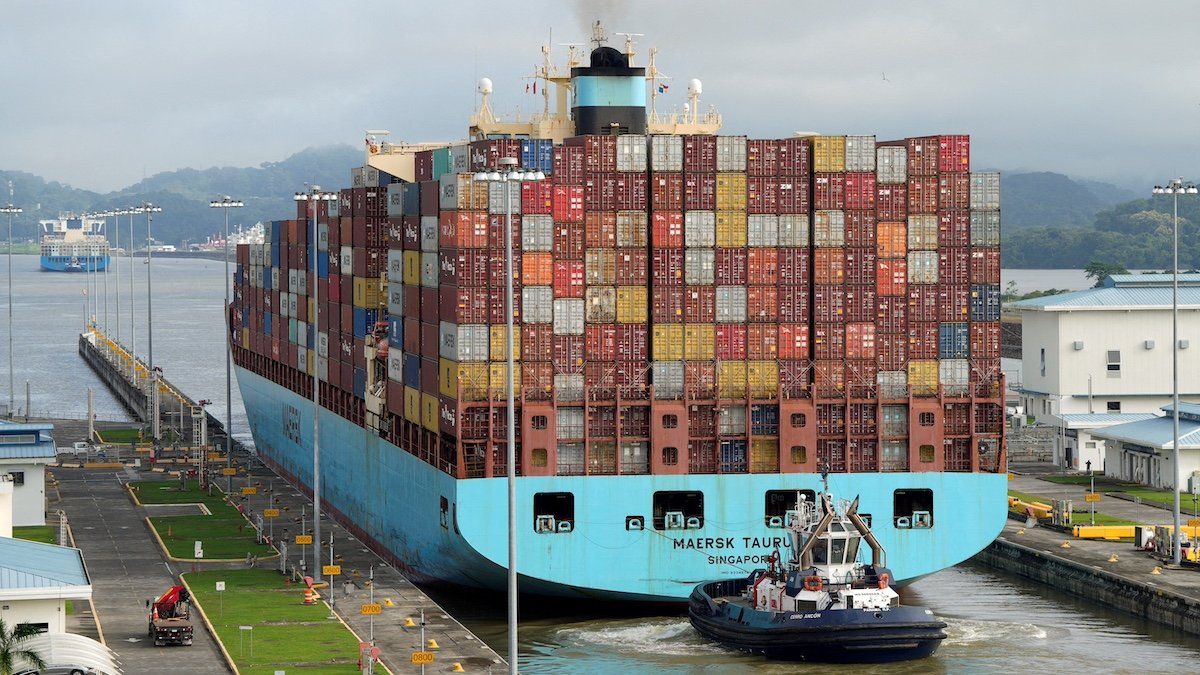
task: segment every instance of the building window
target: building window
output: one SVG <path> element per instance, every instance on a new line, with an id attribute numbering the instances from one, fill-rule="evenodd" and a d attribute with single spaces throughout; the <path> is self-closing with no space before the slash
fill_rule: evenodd
<path id="1" fill-rule="evenodd" d="M 534 415 L 531 419 L 531 425 L 534 430 L 545 430 L 548 425 L 548 418 L 544 415 Z"/>
<path id="2" fill-rule="evenodd" d="M 674 414 L 664 414 L 662 417 L 662 422 L 663 428 L 670 429 L 678 428 L 678 417 Z"/>
<path id="3" fill-rule="evenodd" d="M 665 465 L 673 466 L 678 464 L 678 448 L 674 447 L 664 447 L 662 450 L 662 463 Z"/>
<path id="4" fill-rule="evenodd" d="M 533 501 L 534 521 L 534 531 L 538 533 L 548 533 L 569 532 L 573 529 L 574 517 L 574 506 L 573 493 L 567 492 L 555 492 L 553 493 L 535 493 Z"/>
<path id="5" fill-rule="evenodd" d="M 791 416 L 791 425 L 798 428 L 806 426 L 806 415 L 803 413 L 793 413 Z"/>
<path id="6" fill-rule="evenodd" d="M 935 415 L 931 412 L 923 412 L 919 414 L 918 423 L 923 427 L 932 427 L 935 422 Z"/>
<path id="7" fill-rule="evenodd" d="M 9 473 L 14 486 L 21 486 L 25 484 L 24 475 L 24 471 L 14 471 Z"/>
<path id="8" fill-rule="evenodd" d="M 894 491 L 894 505 L 893 512 L 894 524 L 897 529 L 927 529 L 933 527 L 933 492 L 929 489 L 899 489 Z"/>
<path id="9" fill-rule="evenodd" d="M 1046 374 L 1046 352 L 1045 348 L 1040 348 L 1040 373 L 1043 378 Z"/>
<path id="10" fill-rule="evenodd" d="M 653 493 L 653 525 L 656 530 L 683 529 L 697 529 L 703 527 L 704 520 L 703 505 L 703 493 L 699 491 L 661 491 Z"/>
<path id="11" fill-rule="evenodd" d="M 1107 350 L 1107 370 L 1111 372 L 1120 372 L 1121 368 L 1121 356 L 1119 350 Z"/>
<path id="12" fill-rule="evenodd" d="M 789 525 L 787 518 L 788 511 L 797 511 L 797 494 L 802 494 L 809 503 L 814 502 L 816 498 L 815 492 L 811 490 L 768 490 L 765 495 L 765 522 L 768 527 L 783 528 Z"/>
<path id="13" fill-rule="evenodd" d="M 791 460 L 792 464 L 807 464 L 807 450 L 806 446 L 792 446 L 790 450 Z"/>
<path id="14" fill-rule="evenodd" d="M 1108 412 L 1121 413 L 1121 401 L 1108 401 L 1106 404 L 1106 408 Z"/>

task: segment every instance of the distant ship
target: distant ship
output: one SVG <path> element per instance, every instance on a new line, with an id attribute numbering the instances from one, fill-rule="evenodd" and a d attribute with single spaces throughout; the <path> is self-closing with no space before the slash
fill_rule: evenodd
<path id="1" fill-rule="evenodd" d="M 244 229 L 239 225 L 236 231 L 229 234 L 229 245 L 235 248 L 240 244 L 264 244 L 264 235 L 265 229 L 263 224 L 260 222 L 249 228 Z M 193 244 L 188 248 L 193 251 L 214 252 L 224 251 L 226 242 L 223 234 L 218 233 L 209 236 L 205 243 Z"/>
<path id="2" fill-rule="evenodd" d="M 43 270 L 72 272 L 101 271 L 107 268 L 110 259 L 108 239 L 103 231 L 104 220 L 86 215 L 67 214 L 58 218 L 38 221 L 42 229 L 41 250 L 41 266 Z"/>

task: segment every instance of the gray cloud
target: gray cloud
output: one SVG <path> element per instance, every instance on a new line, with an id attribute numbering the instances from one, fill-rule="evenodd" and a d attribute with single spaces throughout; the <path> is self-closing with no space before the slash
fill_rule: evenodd
<path id="1" fill-rule="evenodd" d="M 608 31 L 640 32 L 640 60 L 650 46 L 660 47 L 658 66 L 679 84 L 660 100 L 660 111 L 683 103 L 687 78 L 703 78 L 706 102 L 721 108 L 728 132 L 777 137 L 800 129 L 897 137 L 942 131 L 972 133 L 974 166 L 1050 170 L 1129 183 L 1195 172 L 1200 102 L 1200 23 L 1189 3 L 1055 2 L 955 3 L 629 1 L 487 3 L 481 2 L 127 2 L 8 2 L 0 10 L 0 168 L 26 170 L 97 191 L 121 187 L 149 173 L 186 166 L 249 165 L 280 158 L 306 146 L 340 142 L 359 143 L 363 129 L 383 127 L 408 140 L 462 138 L 475 99 L 474 82 L 486 74 L 496 83 L 495 106 L 502 111 L 540 109 L 541 98 L 524 94 L 524 81 L 552 29 L 554 42 L 586 42 L 592 15 L 604 19 Z"/>

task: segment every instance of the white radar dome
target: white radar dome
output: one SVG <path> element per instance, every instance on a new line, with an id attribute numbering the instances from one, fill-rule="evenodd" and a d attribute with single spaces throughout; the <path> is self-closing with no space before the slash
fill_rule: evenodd
<path id="1" fill-rule="evenodd" d="M 698 95 L 702 93 L 702 82 L 698 79 L 691 79 L 689 82 L 689 93 L 692 94 Z"/>
<path id="2" fill-rule="evenodd" d="M 488 78 L 485 77 L 480 79 L 477 86 L 479 93 L 484 94 L 491 94 L 493 90 L 493 85 L 492 81 Z"/>

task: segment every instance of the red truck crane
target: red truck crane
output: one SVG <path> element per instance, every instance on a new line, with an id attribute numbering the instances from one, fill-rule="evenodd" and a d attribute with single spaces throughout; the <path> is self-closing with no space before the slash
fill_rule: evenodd
<path id="1" fill-rule="evenodd" d="M 183 585 L 175 585 L 154 601 L 147 600 L 148 614 L 148 635 L 156 647 L 171 644 L 188 646 L 192 645 L 194 628 L 190 618 L 190 593 Z"/>

